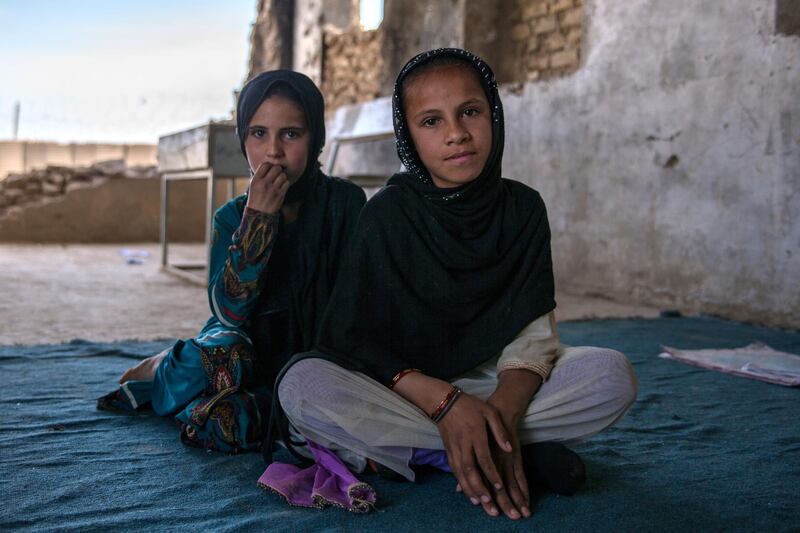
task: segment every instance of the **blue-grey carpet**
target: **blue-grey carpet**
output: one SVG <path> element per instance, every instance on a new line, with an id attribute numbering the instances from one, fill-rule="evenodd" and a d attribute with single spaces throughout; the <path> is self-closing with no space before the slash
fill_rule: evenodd
<path id="1" fill-rule="evenodd" d="M 60 345 L 0 347 L 0 529 L 29 530 L 304 530 L 483 531 L 492 529 L 554 531 L 800 531 L 800 391 L 726 375 L 656 358 L 661 343 L 680 348 L 738 347 L 757 339 L 779 350 L 800 354 L 800 333 L 780 331 L 706 318 L 665 318 L 653 320 L 606 320 L 562 324 L 562 338 L 567 344 L 607 346 L 621 350 L 631 358 L 640 379 L 639 399 L 622 423 L 577 448 L 587 463 L 589 482 L 575 497 L 543 496 L 536 502 L 532 519 L 515 523 L 505 518 L 489 518 L 454 491 L 454 481 L 447 475 L 433 472 L 414 484 L 365 477 L 378 490 L 378 510 L 368 515 L 353 515 L 339 509 L 315 510 L 289 508 L 281 499 L 255 486 L 264 466 L 259 455 L 226 456 L 183 447 L 171 420 L 148 415 L 128 417 L 95 410 L 95 398 L 111 390 L 119 374 L 138 358 L 158 352 L 170 342 L 69 343 Z"/>

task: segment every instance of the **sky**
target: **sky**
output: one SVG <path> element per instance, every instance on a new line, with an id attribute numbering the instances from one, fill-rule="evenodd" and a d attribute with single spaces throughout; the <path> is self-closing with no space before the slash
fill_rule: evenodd
<path id="1" fill-rule="evenodd" d="M 12 139 L 14 103 L 20 101 L 19 139 L 76 142 L 156 143 L 159 136 L 195 126 L 212 119 L 229 117 L 233 106 L 233 91 L 239 88 L 247 76 L 250 26 L 255 21 L 257 0 L 0 0 L 0 140 Z"/>

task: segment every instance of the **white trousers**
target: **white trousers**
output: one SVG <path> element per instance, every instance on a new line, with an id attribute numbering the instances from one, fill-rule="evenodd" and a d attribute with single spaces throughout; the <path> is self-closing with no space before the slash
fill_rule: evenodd
<path id="1" fill-rule="evenodd" d="M 293 427 L 292 432 L 331 449 L 357 472 L 363 471 L 367 457 L 413 480 L 415 475 L 408 464 L 413 448 L 444 449 L 437 427 L 423 411 L 383 385 L 361 373 L 346 370 L 324 359 L 305 359 L 292 366 L 281 381 L 278 392 L 281 404 Z M 542 384 L 521 421 L 518 430 L 521 444 L 546 441 L 574 442 L 586 439 L 615 423 L 626 413 L 636 397 L 637 381 L 633 367 L 624 355 L 614 350 L 590 347 L 560 347 L 558 358 L 548 380 Z M 464 392 L 485 400 L 493 393 L 497 385 L 497 360 L 493 359 L 453 380 Z"/>

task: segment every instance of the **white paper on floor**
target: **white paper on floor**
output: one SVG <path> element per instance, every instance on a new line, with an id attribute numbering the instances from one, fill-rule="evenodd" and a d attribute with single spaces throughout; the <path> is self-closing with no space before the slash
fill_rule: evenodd
<path id="1" fill-rule="evenodd" d="M 671 359 L 700 367 L 786 386 L 800 386 L 800 356 L 775 350 L 764 344 L 756 342 L 744 347 L 735 349 L 718 349 L 682 350 L 665 346 L 661 347 L 663 351 L 658 357 Z"/>

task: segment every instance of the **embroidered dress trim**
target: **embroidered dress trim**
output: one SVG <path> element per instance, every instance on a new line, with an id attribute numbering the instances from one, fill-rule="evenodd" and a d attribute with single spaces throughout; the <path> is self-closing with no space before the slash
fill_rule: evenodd
<path id="1" fill-rule="evenodd" d="M 341 508 L 353 513 L 362 514 L 367 513 L 376 508 L 374 501 L 370 501 L 371 494 L 374 494 L 372 487 L 369 484 L 362 482 L 357 483 L 347 488 L 347 495 L 352 503 L 350 507 L 336 501 L 326 498 L 319 494 L 313 494 L 311 503 L 301 503 L 294 501 L 285 494 L 275 488 L 258 480 L 257 486 L 282 497 L 288 505 L 294 507 L 323 509 L 329 506 Z"/>

